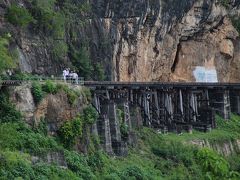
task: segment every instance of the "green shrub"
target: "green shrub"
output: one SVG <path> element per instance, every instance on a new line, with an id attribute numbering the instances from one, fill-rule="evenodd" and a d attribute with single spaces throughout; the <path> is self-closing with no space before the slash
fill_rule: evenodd
<path id="1" fill-rule="evenodd" d="M 35 123 L 33 128 L 34 132 L 41 134 L 46 136 L 48 133 L 47 123 L 46 119 L 42 118 L 41 119 L 37 126 Z"/>
<path id="2" fill-rule="evenodd" d="M 229 0 L 220 0 L 221 5 L 227 8 L 229 8 L 229 7 L 231 3 L 231 1 Z"/>
<path id="3" fill-rule="evenodd" d="M 21 141 L 19 149 L 24 150 L 24 151 L 29 153 L 38 155 L 45 154 L 50 151 L 56 151 L 62 148 L 60 148 L 60 147 L 53 138 L 48 137 L 42 134 L 32 132 L 31 130 L 30 132 L 24 133 L 22 132 L 20 136 L 21 137 Z"/>
<path id="4" fill-rule="evenodd" d="M 121 179 L 117 173 L 113 173 L 106 175 L 104 178 L 104 180 L 121 180 Z"/>
<path id="5" fill-rule="evenodd" d="M 74 172 L 80 177 L 84 179 L 95 179 L 95 176 L 91 170 L 87 163 L 87 158 L 82 155 L 79 154 L 79 153 L 71 151 L 65 151 L 64 153 L 67 164 L 69 168 L 70 169 Z"/>
<path id="6" fill-rule="evenodd" d="M 32 2 L 32 6 L 31 11 L 32 15 L 36 21 L 35 25 L 35 29 L 39 31 L 43 31 L 46 35 L 50 35 L 52 33 L 53 27 L 53 18 L 55 14 L 54 10 L 54 6 L 55 0 L 33 0 Z"/>
<path id="7" fill-rule="evenodd" d="M 1 150 L 6 149 L 13 150 L 13 151 L 17 149 L 19 147 L 19 143 L 21 139 L 20 138 L 20 134 L 17 130 L 18 126 L 18 124 L 8 123 L 0 123 L 0 148 Z"/>
<path id="8" fill-rule="evenodd" d="M 120 127 L 121 137 L 124 139 L 122 140 L 126 140 L 127 139 L 129 134 L 129 130 L 128 125 L 124 124 L 126 123 L 121 123 Z"/>
<path id="9" fill-rule="evenodd" d="M 75 47 L 71 46 L 70 47 L 70 56 L 72 60 L 72 62 L 75 67 L 77 67 L 79 75 L 82 77 L 84 77 L 86 79 L 90 79 L 90 78 L 92 74 L 94 69 L 93 68 L 90 58 L 90 56 L 88 48 L 85 46 L 83 46 L 79 49 L 75 49 Z"/>
<path id="10" fill-rule="evenodd" d="M 232 17 L 232 23 L 235 28 L 238 32 L 240 35 L 240 21 L 239 17 Z"/>
<path id="11" fill-rule="evenodd" d="M 33 82 L 32 85 L 31 92 L 32 92 L 35 103 L 38 104 L 42 100 L 44 96 L 44 92 L 42 91 L 42 87 L 40 83 L 36 82 Z"/>
<path id="12" fill-rule="evenodd" d="M 200 150 L 199 151 L 197 154 L 197 158 L 199 163 L 203 169 L 203 170 L 210 179 L 220 179 L 227 178 L 229 174 L 229 165 L 226 160 L 221 157 L 215 152 L 209 149 L 205 148 L 204 148 Z"/>
<path id="13" fill-rule="evenodd" d="M 139 167 L 135 166 L 131 166 L 129 167 L 128 167 L 121 172 L 121 176 L 120 174 L 122 180 L 126 180 L 131 179 L 142 180 L 146 178 L 144 178 L 144 174 L 143 172 Z"/>
<path id="14" fill-rule="evenodd" d="M 52 44 L 52 54 L 54 58 L 55 59 L 60 62 L 64 60 L 64 59 L 67 55 L 68 49 L 68 47 L 66 43 L 62 41 L 58 41 L 54 40 L 54 42 Z"/>
<path id="15" fill-rule="evenodd" d="M 6 17 L 8 21 L 14 25 L 16 25 L 22 27 L 26 26 L 31 22 L 33 22 L 33 18 L 29 12 L 28 11 L 28 10 L 23 7 L 20 7 L 16 5 L 13 5 L 9 7 L 7 11 Z"/>
<path id="16" fill-rule="evenodd" d="M 97 63 L 94 67 L 94 72 L 96 73 L 93 73 L 94 77 L 94 80 L 103 81 L 105 78 L 105 72 L 103 66 L 99 63 Z"/>
<path id="17" fill-rule="evenodd" d="M 128 137 L 129 133 L 129 129 L 128 125 L 124 122 L 124 113 L 122 109 L 117 109 L 117 114 L 118 120 L 120 124 L 120 128 L 121 136 L 123 139 L 124 140 L 126 140 Z"/>
<path id="18" fill-rule="evenodd" d="M 77 137 L 78 138 L 82 136 L 82 131 L 83 121 L 81 117 L 79 116 L 74 119 L 66 122 L 61 126 L 59 130 L 59 134 L 61 138 L 61 140 L 65 146 L 65 147 L 70 148 L 74 145 L 76 144 Z"/>
<path id="19" fill-rule="evenodd" d="M 0 38 L 0 74 L 5 70 L 10 68 L 10 69 L 15 67 L 16 65 L 16 64 L 13 59 L 13 58 L 10 53 L 8 48 L 9 44 L 9 43 L 8 39 L 1 37 Z"/>
<path id="20" fill-rule="evenodd" d="M 96 151 L 95 153 L 91 154 L 88 155 L 88 157 L 87 161 L 89 166 L 91 167 L 92 171 L 97 172 L 97 171 L 100 172 L 103 170 L 106 162 L 107 156 L 101 151 Z"/>
<path id="21" fill-rule="evenodd" d="M 26 154 L 15 152 L 6 151 L 4 152 L 0 152 L 0 160 L 1 158 L 0 165 L 0 177 L 4 179 L 13 179 L 17 178 L 30 179 L 34 179 L 35 176 L 34 173 L 33 169 L 31 167 L 30 157 Z"/>
<path id="22" fill-rule="evenodd" d="M 68 101 L 70 105 L 74 105 L 78 97 L 75 92 L 70 90 L 70 91 L 67 92 L 68 100 Z"/>
<path id="23" fill-rule="evenodd" d="M 57 84 L 57 89 L 58 91 L 63 90 L 67 95 L 69 104 L 72 105 L 73 105 L 77 102 L 76 101 L 81 94 L 81 93 L 80 91 L 69 88 L 66 84 Z"/>
<path id="24" fill-rule="evenodd" d="M 11 79 L 18 80 L 28 80 L 29 78 L 28 74 L 20 72 L 17 72 L 13 75 L 12 75 Z"/>
<path id="25" fill-rule="evenodd" d="M 51 81 L 49 80 L 48 79 L 42 87 L 43 91 L 45 91 L 47 93 L 56 94 L 58 90 L 57 89 L 57 85 Z"/>
<path id="26" fill-rule="evenodd" d="M 92 95 L 90 89 L 85 87 L 82 87 L 82 92 L 83 96 L 87 99 L 88 102 L 91 102 L 92 100 Z"/>
<path id="27" fill-rule="evenodd" d="M 64 169 L 58 166 L 51 165 L 46 163 L 37 163 L 37 164 L 33 166 L 33 171 L 34 169 L 35 175 L 37 177 L 33 178 L 37 180 L 50 179 L 59 180 L 63 179 L 72 180 L 79 180 L 79 178 L 75 173 L 68 169 Z"/>
<path id="28" fill-rule="evenodd" d="M 0 108 L 1 106 L 0 111 L 1 116 L 0 118 L 0 122 L 17 122 L 22 120 L 22 116 L 20 112 L 16 110 L 14 105 L 10 102 L 8 95 L 2 93 L 1 95 L 0 93 Z"/>
<path id="29" fill-rule="evenodd" d="M 182 163 L 187 167 L 189 167 L 193 165 L 194 163 L 194 155 L 195 149 L 191 147 L 186 146 L 179 142 L 164 142 L 166 143 L 159 144 L 152 147 L 152 152 L 156 155 L 163 158 L 167 159 L 171 159 L 173 162 L 178 163 Z"/>
<path id="30" fill-rule="evenodd" d="M 83 109 L 83 113 L 84 123 L 88 124 L 92 124 L 97 120 L 99 116 L 95 108 L 91 105 L 89 105 L 89 106 Z"/>

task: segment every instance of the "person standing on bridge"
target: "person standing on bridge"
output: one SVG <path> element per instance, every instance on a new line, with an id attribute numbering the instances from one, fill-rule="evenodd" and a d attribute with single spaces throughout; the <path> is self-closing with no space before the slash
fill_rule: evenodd
<path id="1" fill-rule="evenodd" d="M 67 77 L 69 74 L 69 73 L 68 69 L 64 69 L 63 72 L 63 78 L 65 83 L 67 79 Z"/>
<path id="2" fill-rule="evenodd" d="M 73 72 L 72 75 L 73 82 L 76 82 L 74 83 L 78 84 L 78 74 L 75 72 Z"/>

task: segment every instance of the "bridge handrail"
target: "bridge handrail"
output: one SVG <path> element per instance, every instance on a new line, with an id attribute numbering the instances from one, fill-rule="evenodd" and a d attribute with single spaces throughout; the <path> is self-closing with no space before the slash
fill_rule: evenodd
<path id="1" fill-rule="evenodd" d="M 30 83 L 38 81 L 38 82 L 42 82 L 50 80 L 50 81 L 57 82 L 62 82 L 74 84 L 83 85 L 84 83 L 84 79 L 83 77 L 79 77 L 78 79 L 78 83 L 76 83 L 76 80 L 71 79 L 67 79 L 65 82 L 64 79 L 61 77 L 50 77 L 42 76 L 38 76 L 36 77 L 29 77 L 22 79 L 0 79 L 0 84 L 15 84 Z"/>

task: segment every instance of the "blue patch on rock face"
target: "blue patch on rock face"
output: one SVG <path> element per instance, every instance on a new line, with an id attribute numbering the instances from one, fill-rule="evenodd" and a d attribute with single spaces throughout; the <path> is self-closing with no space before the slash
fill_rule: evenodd
<path id="1" fill-rule="evenodd" d="M 196 80 L 196 82 L 218 82 L 217 73 L 217 72 L 215 68 L 209 69 L 206 68 L 201 66 L 197 66 L 195 70 L 193 72 L 194 76 Z"/>

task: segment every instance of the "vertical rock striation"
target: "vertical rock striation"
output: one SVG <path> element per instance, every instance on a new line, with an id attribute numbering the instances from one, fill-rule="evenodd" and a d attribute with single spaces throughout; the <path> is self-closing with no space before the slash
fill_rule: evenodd
<path id="1" fill-rule="evenodd" d="M 224 7 L 219 0 L 134 0 L 130 1 L 124 0 L 89 0 L 92 6 L 91 15 L 86 17 L 86 21 L 84 26 L 76 25 L 70 27 L 66 27 L 66 41 L 70 47 L 72 29 L 77 35 L 77 43 L 81 46 L 85 41 L 89 42 L 89 47 L 92 62 L 99 62 L 104 65 L 105 70 L 108 80 L 123 81 L 197 81 L 193 72 L 199 67 L 209 70 L 216 71 L 218 81 L 226 82 L 229 81 L 233 82 L 239 80 L 240 78 L 237 72 L 239 68 L 239 35 L 231 23 L 230 16 L 239 16 L 240 12 L 240 6 L 239 1 L 235 0 L 230 1 L 229 7 Z M 54 74 L 59 75 L 63 67 L 71 64 L 71 60 L 70 56 L 63 57 L 64 62 L 60 63 L 55 60 L 51 55 L 50 39 L 41 34 L 36 34 L 32 33 L 30 28 L 25 30 L 16 28 L 7 23 L 4 18 L 4 12 L 6 12 L 6 8 L 13 0 L 0 2 L 0 31 L 11 31 L 15 39 L 13 46 L 17 47 L 19 52 L 19 60 L 21 71 L 31 72 L 39 74 Z M 22 0 L 17 0 L 13 2 L 21 3 L 26 7 L 31 6 L 28 1 Z"/>

